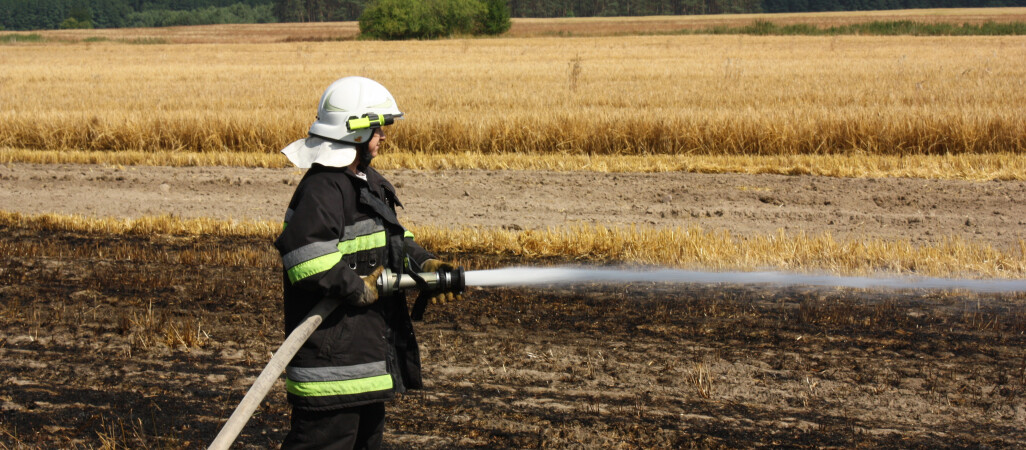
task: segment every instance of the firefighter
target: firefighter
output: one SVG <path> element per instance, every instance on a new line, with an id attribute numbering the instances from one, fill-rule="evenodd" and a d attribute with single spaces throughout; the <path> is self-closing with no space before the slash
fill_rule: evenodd
<path id="1" fill-rule="evenodd" d="M 363 77 L 345 77 L 330 85 L 320 99 L 317 118 L 310 128 L 308 137 L 290 144 L 282 151 L 295 166 L 308 169 L 295 191 L 286 211 L 284 229 L 275 242 L 283 261 L 284 310 L 286 333 L 290 333 L 317 303 L 328 297 L 342 304 L 327 317 L 290 362 L 286 370 L 287 397 L 292 407 L 291 428 L 283 443 L 283 448 L 376 448 L 381 446 L 386 402 L 396 394 L 422 387 L 419 352 L 404 292 L 380 299 L 374 282 L 385 267 L 399 273 L 452 270 L 452 266 L 441 261 L 417 244 L 396 217 L 396 207 L 402 207 L 394 187 L 370 165 L 386 138 L 384 127 L 402 116 L 392 95 L 379 83 Z M 438 304 L 455 299 L 453 293 L 422 293 Z"/>

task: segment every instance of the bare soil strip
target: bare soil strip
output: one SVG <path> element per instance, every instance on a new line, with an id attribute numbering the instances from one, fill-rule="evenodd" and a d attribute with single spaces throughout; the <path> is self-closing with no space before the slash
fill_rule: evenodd
<path id="1" fill-rule="evenodd" d="M 778 232 L 818 234 L 829 233 L 839 239 L 874 238 L 936 244 L 951 236 L 1004 249 L 1017 248 L 1026 235 L 1026 181 L 976 182 L 898 178 L 867 179 L 802 176 L 679 173 L 619 174 L 529 171 L 386 171 L 386 176 L 395 184 L 406 207 L 400 213 L 402 220 L 414 225 L 503 227 L 513 229 L 539 229 L 570 224 L 641 225 L 668 227 L 697 225 L 709 230 L 725 230 L 740 236 L 766 235 Z M 75 214 L 100 217 L 133 217 L 168 214 L 189 218 L 204 217 L 280 221 L 295 185 L 302 176 L 301 170 L 218 167 L 180 167 L 10 164 L 0 166 L 0 211 Z"/>
<path id="2" fill-rule="evenodd" d="M 1018 447 L 1026 445 L 1026 363 L 1020 350 L 1026 346 L 1026 296 L 982 297 L 913 293 L 897 296 L 847 290 L 768 290 L 697 285 L 680 288 L 641 284 L 601 289 L 477 290 L 463 303 L 429 309 L 426 321 L 416 326 L 424 351 L 427 387 L 391 402 L 385 442 L 389 448 L 674 447 L 833 446 L 906 447 Z M 107 248 L 133 246 L 163 255 L 202 250 L 226 253 L 270 245 L 266 240 L 209 237 L 140 237 L 37 232 L 0 228 L 0 244 L 43 245 L 67 250 L 61 259 L 6 255 L 0 262 L 0 435 L 0 445 L 51 448 L 111 445 L 134 447 L 203 447 L 209 442 L 282 338 L 279 273 L 275 265 L 172 265 L 144 260 L 115 260 L 100 256 Z M 288 420 L 283 386 L 276 388 L 240 437 L 240 448 L 272 448 L 282 440 Z M 481 261 L 477 265 L 508 265 L 518 261 Z"/>

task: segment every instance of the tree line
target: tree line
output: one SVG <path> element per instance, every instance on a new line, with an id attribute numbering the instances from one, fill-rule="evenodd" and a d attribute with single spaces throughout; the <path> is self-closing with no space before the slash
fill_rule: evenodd
<path id="1" fill-rule="evenodd" d="M 25 30 L 71 28 L 113 28 L 208 24 L 217 23 L 256 23 L 278 21 L 272 12 L 272 0 L 0 0 L 0 29 Z"/>
<path id="2" fill-rule="evenodd" d="M 104 28 L 183 25 L 218 23 L 255 23 L 276 21 L 289 22 L 358 20 L 367 6 L 384 0 L 0 0 L 0 27 L 11 30 L 71 28 Z M 907 9 L 926 8 L 1026 6 L 1026 0 L 499 0 L 506 2 L 511 17 L 574 17 L 607 16 L 670 15 L 778 12 Z M 430 3 L 430 0 L 416 0 L 420 3 Z"/>
<path id="3" fill-rule="evenodd" d="M 579 17 L 612 16 L 679 15 L 706 14 L 801 12 L 939 8 L 1026 6 L 1026 0 L 504 0 L 508 6 L 511 17 Z M 328 21 L 357 20 L 367 4 L 382 0 L 274 0 L 275 16 L 282 21 Z"/>
<path id="4" fill-rule="evenodd" d="M 805 12 L 941 8 L 992 7 L 1026 6 L 1026 0 L 508 0 L 512 17 L 581 17 L 606 16 L 687 15 L 706 14 Z"/>
<path id="5" fill-rule="evenodd" d="M 1026 6 L 1026 0 L 762 0 L 762 12 L 772 13 L 785 12 L 851 11 L 868 10 L 916 9 L 951 8 L 1016 7 Z"/>

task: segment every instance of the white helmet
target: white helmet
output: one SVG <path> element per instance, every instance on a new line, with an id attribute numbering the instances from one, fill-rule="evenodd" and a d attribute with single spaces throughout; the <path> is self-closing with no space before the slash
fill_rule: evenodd
<path id="1" fill-rule="evenodd" d="M 317 119 L 310 127 L 309 135 L 356 144 L 367 142 L 373 134 L 375 128 L 393 123 L 394 120 L 402 117 L 394 98 L 387 89 L 377 82 L 363 77 L 350 76 L 337 80 L 326 89 L 320 100 Z"/>

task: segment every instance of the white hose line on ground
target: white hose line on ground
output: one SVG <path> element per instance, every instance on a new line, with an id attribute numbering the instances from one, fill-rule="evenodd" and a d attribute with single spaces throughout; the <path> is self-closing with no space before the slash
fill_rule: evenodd
<path id="1" fill-rule="evenodd" d="M 467 271 L 464 278 L 466 286 L 504 286 L 565 285 L 587 283 L 611 283 L 618 284 L 635 282 L 761 284 L 780 286 L 800 286 L 835 287 L 869 289 L 905 289 L 962 290 L 980 293 L 1005 293 L 1026 292 L 1026 279 L 986 279 L 869 277 L 856 277 L 798 274 L 779 272 L 715 272 L 662 269 L 645 270 L 626 268 L 553 267 L 549 268 L 512 267 L 502 269 Z"/>
<path id="2" fill-rule="evenodd" d="M 225 450 L 229 448 L 290 361 L 309 337 L 318 327 L 326 316 L 336 309 L 340 303 L 335 299 L 326 299 L 315 305 L 311 311 L 286 339 L 275 353 L 209 447 L 210 450 Z"/>

